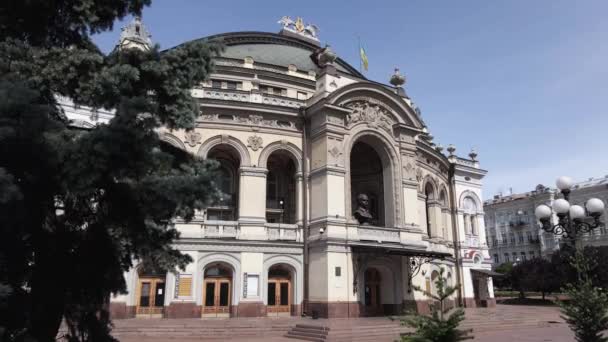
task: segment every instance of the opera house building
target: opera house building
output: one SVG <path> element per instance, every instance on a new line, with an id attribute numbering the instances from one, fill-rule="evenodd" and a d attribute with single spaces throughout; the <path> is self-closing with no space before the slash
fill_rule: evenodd
<path id="1" fill-rule="evenodd" d="M 432 293 L 442 268 L 449 284 L 462 286 L 452 303 L 468 307 L 494 306 L 491 265 L 485 235 L 482 199 L 482 181 L 485 174 L 474 152 L 460 158 L 451 144 L 446 150 L 434 142 L 421 113 L 404 91 L 405 78 L 397 71 L 385 83 L 369 80 L 328 46 L 319 44 L 316 27 L 285 17 L 279 33 L 253 32 L 226 33 L 200 39 L 224 41 L 225 49 L 215 60 L 215 70 L 208 80 L 191 91 L 200 104 L 200 114 L 194 131 L 159 131 L 164 141 L 200 157 L 220 162 L 222 197 L 189 222 L 174 221 L 181 234 L 173 246 L 194 259 L 185 269 L 160 275 L 139 265 L 125 274 L 129 292 L 112 297 L 110 307 L 113 318 L 150 317 L 172 318 L 286 316 L 350 317 L 399 314 L 406 309 L 428 311 L 430 298 L 413 288 L 417 286 Z M 94 115 L 65 101 L 63 107 L 75 126 L 88 127 L 111 119 L 112 113 L 103 111 Z M 150 37 L 138 18 L 123 30 L 119 47 L 147 43 Z"/>

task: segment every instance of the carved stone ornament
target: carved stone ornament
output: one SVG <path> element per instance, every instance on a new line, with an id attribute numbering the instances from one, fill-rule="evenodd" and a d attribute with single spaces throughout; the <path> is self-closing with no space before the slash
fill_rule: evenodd
<path id="1" fill-rule="evenodd" d="M 308 23 L 309 24 L 305 24 L 302 18 L 298 16 L 295 21 L 289 16 L 284 16 L 277 22 L 282 25 L 283 29 L 289 31 L 302 35 L 315 40 L 318 40 L 318 35 L 319 29 L 316 25 Z"/>
<path id="2" fill-rule="evenodd" d="M 416 179 L 419 183 L 422 180 L 423 176 L 422 170 L 419 168 L 417 168 L 416 171 Z"/>
<path id="3" fill-rule="evenodd" d="M 201 114 L 198 120 L 222 123 L 237 124 L 243 124 L 253 126 L 265 127 L 272 128 L 292 130 L 298 130 L 295 120 L 284 119 L 280 120 L 276 119 L 265 119 L 260 115 L 252 115 L 242 116 L 230 114 Z"/>
<path id="4" fill-rule="evenodd" d="M 263 141 L 262 137 L 255 135 L 251 136 L 247 139 L 248 146 L 254 151 L 258 151 L 257 150 L 262 148 L 263 146 Z"/>
<path id="5" fill-rule="evenodd" d="M 199 144 L 201 143 L 201 139 L 202 137 L 200 133 L 193 131 L 189 131 L 185 133 L 185 143 L 192 147 L 194 147 Z"/>
<path id="6" fill-rule="evenodd" d="M 417 174 L 416 176 L 417 170 L 409 161 L 404 167 L 404 173 L 406 178 L 410 180 L 418 179 L 417 178 Z"/>
<path id="7" fill-rule="evenodd" d="M 378 127 L 386 131 L 392 135 L 392 127 L 394 123 L 392 116 L 388 110 L 380 105 L 371 103 L 366 101 L 358 100 L 347 104 L 344 106 L 353 110 L 353 112 L 347 115 L 346 120 L 347 125 L 350 126 L 360 122 L 364 122 L 368 124 L 368 126 L 373 128 Z"/>

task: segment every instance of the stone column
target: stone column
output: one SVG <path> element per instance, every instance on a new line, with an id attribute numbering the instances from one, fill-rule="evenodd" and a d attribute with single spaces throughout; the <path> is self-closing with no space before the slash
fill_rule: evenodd
<path id="1" fill-rule="evenodd" d="M 267 169 L 254 167 L 241 167 L 239 170 L 239 222 L 240 230 L 239 239 L 252 240 L 266 240 L 267 238 L 265 227 L 266 217 L 265 219 L 266 203 L 266 181 Z"/>
<path id="2" fill-rule="evenodd" d="M 301 172 L 298 172 L 295 176 L 295 193 L 296 205 L 295 209 L 296 221 L 295 219 L 296 224 L 301 225 L 303 218 L 303 204 L 302 200 L 303 200 L 302 196 L 303 192 L 303 176 Z"/>

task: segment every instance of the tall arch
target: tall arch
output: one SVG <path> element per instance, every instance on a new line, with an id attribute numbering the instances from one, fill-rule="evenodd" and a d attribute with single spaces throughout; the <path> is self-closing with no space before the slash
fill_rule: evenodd
<path id="1" fill-rule="evenodd" d="M 284 150 L 289 153 L 296 164 L 297 168 L 297 172 L 301 173 L 302 169 L 303 157 L 302 152 L 297 146 L 292 143 L 284 141 L 277 141 L 267 145 L 261 152 L 258 161 L 258 167 L 263 168 L 267 168 L 268 159 L 272 153 L 280 150 Z"/>
<path id="2" fill-rule="evenodd" d="M 401 226 L 401 192 L 399 188 L 401 184 L 400 179 L 400 161 L 399 156 L 393 144 L 392 138 L 387 136 L 387 134 L 378 130 L 373 130 L 362 127 L 355 131 L 349 140 L 348 144 L 349 148 L 345 150 L 346 154 L 345 158 L 348 162 L 346 164 L 346 169 L 347 177 L 345 177 L 345 195 L 347 215 L 352 216 L 353 212 L 356 208 L 353 205 L 353 194 L 351 186 L 351 164 L 353 147 L 359 142 L 363 142 L 371 146 L 375 151 L 382 162 L 383 166 L 383 195 L 385 208 L 384 209 L 384 225 L 395 227 Z"/>
<path id="3" fill-rule="evenodd" d="M 160 140 L 168 143 L 174 146 L 183 150 L 187 150 L 183 142 L 173 134 L 166 132 L 159 134 L 159 136 Z"/>
<path id="4" fill-rule="evenodd" d="M 210 150 L 217 145 L 224 144 L 232 146 L 240 155 L 241 165 L 246 167 L 251 166 L 251 158 L 248 150 L 246 146 L 238 139 L 229 135 L 217 135 L 204 141 L 196 154 L 204 159 L 206 159 Z"/>

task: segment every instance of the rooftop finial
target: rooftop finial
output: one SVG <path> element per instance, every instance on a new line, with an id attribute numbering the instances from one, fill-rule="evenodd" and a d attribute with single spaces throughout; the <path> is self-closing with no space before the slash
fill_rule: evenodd
<path id="1" fill-rule="evenodd" d="M 475 149 L 473 148 L 472 148 L 469 154 L 469 158 L 470 156 L 471 160 L 476 161 L 476 159 L 478 155 Z"/>
<path id="2" fill-rule="evenodd" d="M 450 156 L 453 156 L 455 151 L 456 151 L 456 149 L 454 145 L 453 144 L 449 144 L 449 147 L 448 145 L 447 150 Z"/>
<path id="3" fill-rule="evenodd" d="M 405 76 L 401 74 L 399 68 L 395 68 L 394 70 L 394 74 L 391 76 L 390 81 L 391 84 L 396 87 L 401 87 L 404 83 L 405 85 L 406 80 Z"/>

